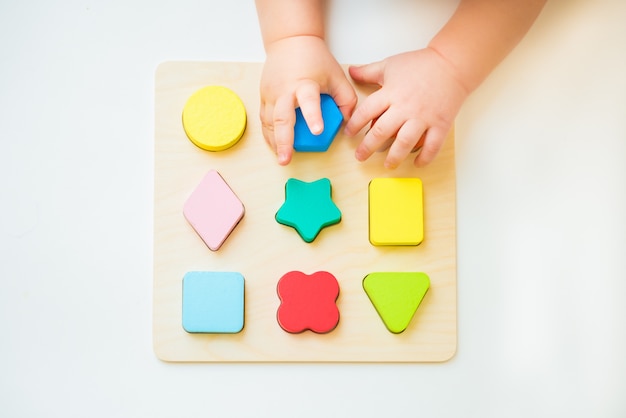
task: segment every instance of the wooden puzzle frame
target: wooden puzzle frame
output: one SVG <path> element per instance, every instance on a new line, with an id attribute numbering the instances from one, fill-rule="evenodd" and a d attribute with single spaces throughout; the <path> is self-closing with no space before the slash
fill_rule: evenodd
<path id="1" fill-rule="evenodd" d="M 155 148 L 153 342 L 156 355 L 164 361 L 227 362 L 423 362 L 447 361 L 455 354 L 457 342 L 456 271 L 456 224 L 454 138 L 452 133 L 434 163 L 418 170 L 408 159 L 396 171 L 383 168 L 384 153 L 377 154 L 364 163 L 355 161 L 354 149 L 362 137 L 348 138 L 339 133 L 327 152 L 321 153 L 296 153 L 290 165 L 282 168 L 263 139 L 259 118 L 259 83 L 262 63 L 188 62 L 168 62 L 160 65 L 155 76 Z M 182 327 L 182 278 L 189 271 L 238 271 L 245 277 L 245 324 L 242 332 L 235 334 L 189 334 Z M 368 183 L 377 177 L 420 177 L 424 190 L 424 241 L 418 246 L 394 247 L 375 247 L 368 241 Z M 325 335 L 308 331 L 298 334 L 287 333 L 277 324 L 276 313 L 280 302 L 275 288 L 281 276 L 294 269 L 308 274 L 324 270 L 334 274 L 341 286 L 337 304 L 341 316 L 337 328 Z M 197 89 L 209 85 L 223 85 L 240 95 L 248 112 L 247 128 L 240 142 L 228 150 L 213 153 L 196 147 L 186 136 L 182 126 L 181 113 L 186 101 Z M 244 204 L 246 215 L 218 251 L 210 251 L 185 219 L 182 210 L 185 200 L 207 172 L 212 169 L 217 170 Z M 283 202 L 285 182 L 291 177 L 306 181 L 327 177 L 332 181 L 333 200 L 342 212 L 341 223 L 323 229 L 313 243 L 305 243 L 293 229 L 277 223 L 274 215 Z M 389 333 L 361 286 L 366 274 L 385 271 L 424 271 L 430 278 L 430 288 L 407 329 L 401 334 Z M 361 98 L 369 91 L 356 86 Z"/>

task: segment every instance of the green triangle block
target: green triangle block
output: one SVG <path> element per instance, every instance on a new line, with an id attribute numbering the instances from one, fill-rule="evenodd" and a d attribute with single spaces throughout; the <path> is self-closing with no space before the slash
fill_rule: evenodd
<path id="1" fill-rule="evenodd" d="M 425 273 L 417 272 L 378 272 L 367 275 L 363 280 L 363 287 L 369 298 L 388 330 L 393 333 L 401 333 L 407 328 L 430 285 L 429 277 Z"/>

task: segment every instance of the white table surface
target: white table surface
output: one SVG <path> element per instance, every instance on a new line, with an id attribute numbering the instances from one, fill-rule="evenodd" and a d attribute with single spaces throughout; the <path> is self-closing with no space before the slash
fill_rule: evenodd
<path id="1" fill-rule="evenodd" d="M 153 149 L 153 86 L 155 66 L 166 60 L 263 61 L 264 55 L 253 3 L 218 1 L 5 1 L 0 4 L 0 142 L 0 415 L 8 417 L 62 416 L 66 417 L 321 416 L 534 417 L 626 417 L 626 98 L 626 1 L 553 0 L 523 42 L 465 104 L 457 124 L 458 228 L 458 353 L 444 364 L 167 364 L 154 357 L 151 340 Z M 364 63 L 425 44 L 452 12 L 456 1 L 334 1 L 329 9 L 329 42 L 340 63 Z"/>

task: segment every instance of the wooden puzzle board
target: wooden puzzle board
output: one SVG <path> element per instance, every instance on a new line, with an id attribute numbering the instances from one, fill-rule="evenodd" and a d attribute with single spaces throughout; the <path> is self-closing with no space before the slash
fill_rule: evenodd
<path id="1" fill-rule="evenodd" d="M 168 62 L 160 65 L 156 73 L 155 110 L 154 286 L 153 291 L 153 344 L 157 356 L 165 361 L 228 362 L 425 362 L 449 360 L 456 351 L 456 225 L 454 139 L 452 133 L 434 163 L 423 169 L 416 169 L 408 159 L 396 171 L 383 168 L 384 153 L 378 153 L 362 164 L 354 160 L 354 149 L 362 137 L 347 138 L 340 132 L 326 153 L 297 153 L 288 167 L 279 166 L 262 136 L 259 118 L 259 83 L 262 63 Z M 245 328 L 239 334 L 189 334 L 182 329 L 182 278 L 187 271 L 238 271 L 245 277 Z M 407 247 L 374 247 L 368 241 L 368 183 L 376 177 L 420 177 L 424 188 L 425 237 L 422 245 Z M 312 333 L 290 334 L 281 329 L 276 318 L 279 301 L 275 288 L 280 277 L 293 269 L 309 274 L 322 270 L 330 271 L 339 281 L 340 293 L 337 304 L 341 314 L 337 329 L 327 334 Z M 206 85 L 222 85 L 230 88 L 240 96 L 247 110 L 248 122 L 244 136 L 233 148 L 219 152 L 209 152 L 198 148 L 187 139 L 181 123 L 182 109 L 192 93 Z M 245 216 L 218 252 L 211 252 L 183 217 L 182 205 L 209 169 L 217 169 L 245 206 Z M 332 181 L 332 197 L 342 213 L 341 223 L 322 230 L 314 242 L 307 245 L 293 229 L 277 223 L 273 217 L 284 201 L 284 183 L 291 177 L 306 181 L 327 177 Z M 362 280 L 368 273 L 385 271 L 422 271 L 430 276 L 431 286 L 407 329 L 402 334 L 392 334 L 387 330 L 362 287 Z M 357 87 L 361 99 L 367 91 Z"/>

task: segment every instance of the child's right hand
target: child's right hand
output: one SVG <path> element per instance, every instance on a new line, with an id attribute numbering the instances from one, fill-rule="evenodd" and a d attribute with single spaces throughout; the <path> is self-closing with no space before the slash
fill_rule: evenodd
<path id="1" fill-rule="evenodd" d="M 316 36 L 295 36 L 278 40 L 266 46 L 267 56 L 261 79 L 260 93 L 261 97 L 260 112 L 263 135 L 266 141 L 277 154 L 279 164 L 286 165 L 290 162 L 293 151 L 295 116 L 295 108 L 299 106 L 310 130 L 315 134 L 321 133 L 324 128 L 320 105 L 320 93 L 326 93 L 333 97 L 345 120 L 349 119 L 356 105 L 357 97 L 343 70 L 329 51 L 324 40 Z"/>

